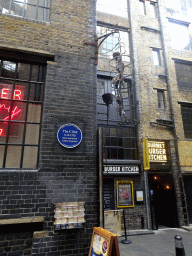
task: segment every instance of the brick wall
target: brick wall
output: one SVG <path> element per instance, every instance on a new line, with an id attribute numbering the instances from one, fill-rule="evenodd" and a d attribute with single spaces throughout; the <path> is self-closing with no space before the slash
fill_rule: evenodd
<path id="1" fill-rule="evenodd" d="M 84 41 L 93 42 L 95 33 L 95 1 L 65 1 L 51 0 L 50 23 L 45 24 L 4 15 L 0 17 L 0 27 L 2 34 L 0 41 L 0 48 L 13 51 L 17 49 L 28 52 L 36 52 L 40 54 L 54 54 L 55 62 L 48 62 L 45 89 L 40 150 L 40 162 L 38 170 L 30 171 L 2 170 L 1 175 L 1 209 L 0 214 L 1 228 L 5 228 L 4 220 L 13 221 L 12 227 L 16 226 L 19 221 L 31 221 L 35 218 L 43 218 L 43 229 L 39 236 L 33 232 L 39 229 L 31 231 L 30 242 L 26 251 L 22 245 L 28 243 L 28 238 L 23 236 L 21 246 L 25 252 L 19 247 L 14 249 L 11 244 L 16 243 L 15 235 L 9 237 L 9 243 L 7 236 L 1 235 L 2 244 L 0 255 L 42 255 L 88 255 L 93 227 L 98 225 L 97 206 L 98 195 L 97 190 L 96 157 L 96 67 L 92 58 L 95 52 L 94 46 L 85 45 Z M 74 202 L 81 201 L 85 202 L 85 228 L 78 230 L 53 231 L 54 218 L 54 207 L 56 202 Z M 57 130 L 66 123 L 73 123 L 81 129 L 83 136 L 82 142 L 77 148 L 67 149 L 61 146 L 57 140 Z"/>

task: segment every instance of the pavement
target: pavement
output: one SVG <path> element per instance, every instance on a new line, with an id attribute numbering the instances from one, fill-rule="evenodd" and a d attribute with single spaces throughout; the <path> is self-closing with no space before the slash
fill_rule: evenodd
<path id="1" fill-rule="evenodd" d="M 174 235 L 179 234 L 182 238 L 185 254 L 187 256 L 192 256 L 192 226 L 188 227 L 182 227 L 182 229 L 174 228 L 166 228 L 153 231 L 145 230 L 127 231 L 127 240 L 133 242 L 129 244 L 124 244 L 120 241 L 125 240 L 125 236 L 118 237 L 120 256 L 173 256 L 178 256 L 178 250 L 176 255 L 175 242 Z"/>

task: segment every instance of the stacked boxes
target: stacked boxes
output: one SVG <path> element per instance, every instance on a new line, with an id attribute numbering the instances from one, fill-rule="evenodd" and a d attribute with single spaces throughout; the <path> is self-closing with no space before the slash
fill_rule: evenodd
<path id="1" fill-rule="evenodd" d="M 54 229 L 57 230 L 65 229 L 82 228 L 84 227 L 85 219 L 85 215 L 84 202 L 65 202 L 61 203 L 57 203 L 55 206 L 55 216 Z"/>

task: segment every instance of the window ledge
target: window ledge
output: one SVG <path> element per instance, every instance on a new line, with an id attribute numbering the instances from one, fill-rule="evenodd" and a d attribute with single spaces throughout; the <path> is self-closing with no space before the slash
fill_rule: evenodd
<path id="1" fill-rule="evenodd" d="M 35 173 L 39 171 L 38 169 L 33 170 L 31 169 L 32 170 L 28 169 L 30 170 L 25 169 L 27 170 L 23 169 L 0 169 L 0 173 L 6 173 L 10 172 L 14 173 L 12 172 L 19 173 L 17 172 L 24 173 L 28 172 L 29 173 L 30 172 Z"/>
<path id="2" fill-rule="evenodd" d="M 1 219 L 0 221 L 0 225 L 5 225 L 9 224 L 7 225 L 14 224 L 29 223 L 45 222 L 44 221 L 44 217 L 22 217 L 22 218 L 6 219 Z"/>
<path id="3" fill-rule="evenodd" d="M 1 16 L 15 18 L 15 19 L 24 20 L 31 22 L 38 23 L 44 25 L 50 25 L 50 22 L 46 22 L 33 19 L 23 17 L 9 14 L 0 13 Z"/>
<path id="4" fill-rule="evenodd" d="M 183 101 L 179 101 L 178 99 L 178 104 L 191 106 L 192 108 L 192 102 Z"/>
<path id="5" fill-rule="evenodd" d="M 141 26 L 142 31 L 143 29 L 146 30 L 157 33 L 160 33 L 161 31 L 157 29 L 145 26 Z"/>
<path id="6" fill-rule="evenodd" d="M 140 160 L 136 160 L 122 159 L 103 159 L 103 164 L 123 164 L 121 165 L 126 164 L 139 164 L 137 165 L 141 164 L 141 161 Z"/>

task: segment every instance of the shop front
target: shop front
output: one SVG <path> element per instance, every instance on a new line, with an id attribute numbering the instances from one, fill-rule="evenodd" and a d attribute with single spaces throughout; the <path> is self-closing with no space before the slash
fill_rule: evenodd
<path id="1" fill-rule="evenodd" d="M 171 168 L 170 160 L 169 145 L 169 141 L 160 141 L 148 140 L 148 151 L 149 163 L 150 163 L 148 171 L 149 196 L 151 217 L 152 229 L 159 229 L 169 227 L 178 227 L 178 221 L 176 201 L 176 197 L 173 176 Z"/>
<path id="2" fill-rule="evenodd" d="M 100 209 L 100 225 L 106 229 L 114 232 L 114 224 L 120 221 L 121 223 L 117 225 L 121 230 L 117 232 L 121 235 L 123 228 L 123 220 L 122 222 L 123 209 L 125 213 L 126 223 L 128 229 L 137 229 L 141 228 L 141 215 L 146 215 L 143 198 L 139 205 L 135 201 L 135 192 L 140 190 L 144 191 L 144 186 L 143 177 L 141 173 L 141 161 L 138 159 L 137 154 L 136 131 L 134 126 L 133 126 L 99 127 L 99 145 L 98 149 L 99 163 L 99 169 Z"/>

